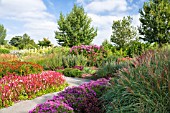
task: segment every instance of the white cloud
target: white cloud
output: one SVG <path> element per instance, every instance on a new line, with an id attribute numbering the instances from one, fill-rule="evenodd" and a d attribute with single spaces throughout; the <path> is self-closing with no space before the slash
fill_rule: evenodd
<path id="1" fill-rule="evenodd" d="M 78 3 L 82 4 L 85 8 L 85 10 L 90 18 L 92 19 L 92 26 L 99 28 L 98 29 L 98 34 L 95 38 L 93 42 L 94 44 L 101 45 L 104 40 L 106 39 L 110 41 L 110 37 L 112 33 L 112 27 L 113 21 L 119 20 L 123 18 L 125 16 L 129 16 L 130 13 L 128 13 L 132 10 L 134 10 L 133 8 L 137 9 L 135 4 L 129 5 L 128 2 L 132 3 L 134 1 L 132 0 L 77 0 Z M 139 18 L 140 15 L 138 14 L 131 14 L 130 16 L 133 18 L 132 25 L 136 27 L 136 26 L 140 25 Z"/>
<path id="2" fill-rule="evenodd" d="M 112 33 L 112 27 L 113 21 L 115 21 L 124 18 L 120 16 L 120 17 L 108 15 L 109 16 L 105 16 L 94 14 L 88 14 L 89 17 L 93 20 L 92 22 L 92 26 L 96 27 L 98 28 L 98 32 L 97 37 L 96 36 L 93 42 L 94 44 L 101 45 L 104 40 L 106 39 L 110 41 L 110 37 Z"/>
<path id="3" fill-rule="evenodd" d="M 128 10 L 127 4 L 126 0 L 94 0 L 94 1 L 86 5 L 85 8 L 88 12 L 93 12 L 97 13 L 110 11 L 123 12 Z"/>
<path id="4" fill-rule="evenodd" d="M 47 8 L 43 1 L 44 0 L 1 0 L 0 3 L 0 19 L 3 19 L 11 21 L 18 22 L 23 24 L 21 30 L 22 28 L 22 33 L 28 33 L 36 42 L 44 37 L 50 37 L 48 38 L 55 43 L 56 45 L 56 41 L 54 42 L 54 31 L 58 30 L 57 29 L 56 17 L 53 15 L 47 12 Z M 8 34 L 7 38 L 8 38 L 15 35 L 16 34 L 21 34 L 21 31 L 15 32 L 17 33 L 12 34 Z M 12 30 L 12 26 L 11 28 L 6 28 Z M 15 24 L 16 26 L 18 25 L 16 24 Z"/>
<path id="5" fill-rule="evenodd" d="M 140 20 L 139 22 L 140 14 L 135 14 L 137 15 L 131 15 L 132 19 L 133 17 L 132 25 L 136 27 L 140 25 Z"/>

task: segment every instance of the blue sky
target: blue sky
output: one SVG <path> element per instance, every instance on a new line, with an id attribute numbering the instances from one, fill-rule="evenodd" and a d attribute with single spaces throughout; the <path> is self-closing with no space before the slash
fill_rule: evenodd
<path id="1" fill-rule="evenodd" d="M 125 16 L 129 16 L 133 17 L 133 23 L 131 23 L 135 26 L 139 26 L 140 25 L 139 18 L 140 16 L 138 12 L 140 8 L 142 8 L 144 2 L 149 1 L 147 0 L 0 0 L 0 24 L 3 24 L 4 26 L 7 30 L 7 35 L 6 39 L 9 40 L 14 36 L 18 36 L 22 35 L 26 33 L 33 39 L 37 42 L 45 37 L 49 38 L 52 43 L 56 45 L 57 43 L 54 32 L 58 30 L 57 23 L 58 18 L 59 20 L 59 15 L 61 11 L 64 15 L 69 13 L 73 7 L 74 4 L 81 5 L 83 6 L 85 10 L 88 15 L 92 20 L 92 26 L 98 29 L 98 35 L 97 35 L 92 43 L 95 44 L 100 45 L 103 41 L 105 39 L 110 39 L 110 35 L 112 34 L 112 30 L 111 27 L 114 20 L 118 20 L 123 18 Z"/>

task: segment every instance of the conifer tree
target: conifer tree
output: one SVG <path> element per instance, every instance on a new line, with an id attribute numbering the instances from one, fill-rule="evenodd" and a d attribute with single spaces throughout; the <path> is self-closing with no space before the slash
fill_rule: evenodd
<path id="1" fill-rule="evenodd" d="M 6 42 L 5 38 L 6 36 L 6 30 L 3 25 L 0 25 L 0 45 L 4 45 Z"/>
<path id="2" fill-rule="evenodd" d="M 55 37 L 57 40 L 59 45 L 64 46 L 72 47 L 72 46 L 84 44 L 84 45 L 88 45 L 92 42 L 94 38 L 97 34 L 97 30 L 93 27 L 91 27 L 91 23 L 92 21 L 87 15 L 85 12 L 83 7 L 80 7 L 76 5 L 75 4 L 72 10 L 69 14 L 65 16 L 61 13 L 60 12 L 60 17 L 58 21 L 58 26 L 59 31 L 56 31 L 55 34 L 56 34 Z"/>

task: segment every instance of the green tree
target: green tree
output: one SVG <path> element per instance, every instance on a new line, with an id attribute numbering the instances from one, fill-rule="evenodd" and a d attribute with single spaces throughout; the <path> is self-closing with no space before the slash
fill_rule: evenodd
<path id="1" fill-rule="evenodd" d="M 140 38 L 151 43 L 156 42 L 158 43 L 160 47 L 165 43 L 170 43 L 170 1 L 168 0 L 150 0 L 149 2 L 145 2 L 143 6 L 143 9 L 140 9 L 140 18 L 141 26 L 139 28 L 139 33 L 144 36 Z"/>
<path id="2" fill-rule="evenodd" d="M 55 32 L 56 36 L 55 37 L 57 40 L 59 45 L 63 46 L 67 46 L 71 47 L 77 45 L 82 45 L 80 44 L 88 45 L 92 42 L 94 38 L 97 34 L 97 29 L 94 29 L 91 25 L 92 20 L 89 18 L 85 12 L 83 7 L 81 7 L 74 5 L 74 6 L 72 10 L 69 14 L 65 16 L 61 13 L 60 14 L 60 20 L 59 18 L 58 23 L 59 27 L 57 28 L 60 30 Z"/>
<path id="3" fill-rule="evenodd" d="M 52 46 L 52 45 L 49 39 L 47 38 L 43 38 L 43 40 L 42 41 L 38 41 L 38 45 L 41 46 L 46 46 L 47 47 Z"/>
<path id="4" fill-rule="evenodd" d="M 0 25 L 0 45 L 4 45 L 6 42 L 5 38 L 6 36 L 6 30 L 3 25 Z"/>
<path id="5" fill-rule="evenodd" d="M 22 36 L 16 36 L 12 38 L 9 42 L 10 45 L 17 47 L 19 47 L 19 46 L 22 42 Z"/>
<path id="6" fill-rule="evenodd" d="M 29 48 L 33 48 L 37 47 L 37 46 L 33 39 L 29 38 L 31 37 L 25 33 L 23 36 L 16 36 L 12 38 L 9 42 L 10 44 L 14 46 L 19 48 L 20 49 Z"/>
<path id="7" fill-rule="evenodd" d="M 113 42 L 119 49 L 125 47 L 125 45 L 129 43 L 133 38 L 136 38 L 136 33 L 137 35 L 136 31 L 137 32 L 135 28 L 131 25 L 132 18 L 129 16 L 126 18 L 124 16 L 122 20 L 113 21 L 112 29 L 111 42 Z"/>

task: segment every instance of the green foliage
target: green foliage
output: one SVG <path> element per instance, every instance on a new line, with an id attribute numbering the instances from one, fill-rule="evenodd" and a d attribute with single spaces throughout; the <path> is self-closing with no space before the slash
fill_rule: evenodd
<path id="1" fill-rule="evenodd" d="M 88 62 L 87 58 L 82 55 L 66 55 L 68 56 L 63 56 L 62 59 L 62 66 L 66 68 L 77 66 L 79 65 L 80 66 L 86 66 L 87 64 L 87 60 Z"/>
<path id="2" fill-rule="evenodd" d="M 62 69 L 57 69 L 56 72 L 63 73 L 64 70 Z"/>
<path id="3" fill-rule="evenodd" d="M 113 47 L 111 43 L 110 43 L 107 39 L 103 41 L 102 44 L 103 47 L 106 52 L 107 56 L 107 57 L 112 56 L 112 49 Z"/>
<path id="4" fill-rule="evenodd" d="M 58 52 L 59 53 L 55 53 L 43 56 L 35 56 L 26 58 L 23 60 L 33 62 L 38 64 L 44 67 L 45 70 L 55 70 L 62 67 L 65 68 L 70 68 L 78 65 L 81 66 L 86 66 L 87 64 L 87 58 L 82 55 L 76 55 L 78 56 L 72 55 L 65 55 L 64 53 Z"/>
<path id="5" fill-rule="evenodd" d="M 42 41 L 38 41 L 38 45 L 40 46 L 44 46 L 47 47 L 52 46 L 52 45 L 49 39 L 47 38 L 43 38 L 43 40 Z"/>
<path id="6" fill-rule="evenodd" d="M 74 5 L 73 9 L 72 10 L 69 14 L 65 16 L 61 13 L 60 15 L 60 19 L 58 21 L 59 29 L 60 30 L 55 32 L 56 36 L 55 37 L 57 40 L 59 45 L 64 46 L 72 47 L 72 46 L 84 44 L 84 45 L 88 45 L 92 42 L 94 38 L 97 34 L 97 30 L 90 26 L 92 20 L 90 19 L 84 11 L 83 7 L 81 7 Z"/>
<path id="7" fill-rule="evenodd" d="M 140 10 L 140 18 L 141 26 L 139 28 L 139 33 L 145 37 L 139 37 L 142 39 L 151 43 L 156 42 L 158 42 L 159 46 L 162 46 L 162 44 L 169 43 L 170 43 L 170 1 L 168 0 L 151 0 L 149 1 L 144 3 L 143 7 L 144 8 Z"/>
<path id="8" fill-rule="evenodd" d="M 111 42 L 115 43 L 118 48 L 122 48 L 126 46 L 125 45 L 129 43 L 131 39 L 136 38 L 135 35 L 136 37 L 136 29 L 131 25 L 131 21 L 132 19 L 129 15 L 126 19 L 125 16 L 122 20 L 114 21 L 113 22 L 112 29 Z"/>
<path id="9" fill-rule="evenodd" d="M 96 70 L 95 70 L 90 67 L 84 67 L 82 71 L 83 71 L 84 74 L 95 74 L 96 72 Z"/>
<path id="10" fill-rule="evenodd" d="M 133 67 L 131 66 L 125 68 L 119 72 L 120 76 L 119 78 L 114 78 L 113 80 L 113 84 L 111 89 L 107 91 L 107 93 L 103 95 L 101 99 L 102 99 L 106 109 L 106 113 L 118 113 L 122 112 L 122 113 L 126 112 L 131 113 L 169 113 L 170 111 L 170 89 L 169 85 L 170 81 L 170 50 L 166 49 L 164 50 L 159 51 L 153 52 L 155 51 L 148 51 L 150 52 L 144 54 L 137 58 L 136 57 L 136 61 L 133 62 Z"/>
<path id="11" fill-rule="evenodd" d="M 32 48 L 36 48 L 37 46 L 34 41 L 34 40 L 30 38 L 31 37 L 26 34 L 22 35 L 24 36 L 16 36 L 12 38 L 9 42 L 12 46 L 18 47 L 19 49 Z"/>
<path id="12" fill-rule="evenodd" d="M 6 30 L 3 25 L 0 24 L 0 45 L 4 45 L 6 43 L 5 39 L 6 35 Z"/>
<path id="13" fill-rule="evenodd" d="M 95 79 L 102 78 L 117 77 L 118 73 L 118 71 L 122 69 L 123 68 L 127 67 L 128 64 L 126 62 L 118 64 L 115 62 L 109 62 L 107 63 L 103 66 L 99 68 L 99 69 L 96 73 Z"/>
<path id="14" fill-rule="evenodd" d="M 131 41 L 127 46 L 124 51 L 125 51 L 127 56 L 130 57 L 134 57 L 138 55 L 140 55 L 145 51 L 149 49 L 150 45 L 151 44 L 145 43 L 147 44 L 143 43 L 142 43 L 138 41 Z"/>
<path id="15" fill-rule="evenodd" d="M 64 75 L 68 77 L 81 77 L 81 76 L 83 72 L 78 69 L 69 68 L 65 68 L 63 72 Z"/>
<path id="16" fill-rule="evenodd" d="M 5 48 L 0 48 L 0 54 L 5 54 L 10 53 L 10 50 Z"/>
<path id="17" fill-rule="evenodd" d="M 60 47 L 54 47 L 52 51 L 52 53 L 53 53 L 57 54 L 62 52 L 63 55 L 68 55 L 70 50 L 70 48 L 68 47 L 64 47 L 58 46 Z"/>

